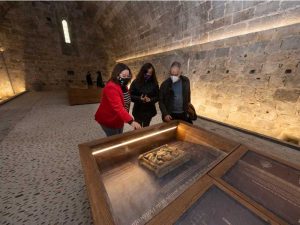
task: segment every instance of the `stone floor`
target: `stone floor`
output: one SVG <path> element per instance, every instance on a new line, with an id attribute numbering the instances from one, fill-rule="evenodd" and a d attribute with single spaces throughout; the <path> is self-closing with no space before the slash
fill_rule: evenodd
<path id="1" fill-rule="evenodd" d="M 0 224 L 11 224 L 15 225 L 22 224 L 92 224 L 91 214 L 78 152 L 77 144 L 98 138 L 104 137 L 104 133 L 94 120 L 93 116 L 97 108 L 97 104 L 74 106 L 68 106 L 66 92 L 51 92 L 35 93 L 29 92 L 0 107 L 0 218 Z M 229 128 L 203 120 L 198 120 L 196 124 L 225 136 L 260 149 L 295 163 L 300 161 L 300 152 Z M 160 116 L 156 115 L 152 123 L 160 123 Z M 126 126 L 125 131 L 130 130 L 130 126 Z"/>

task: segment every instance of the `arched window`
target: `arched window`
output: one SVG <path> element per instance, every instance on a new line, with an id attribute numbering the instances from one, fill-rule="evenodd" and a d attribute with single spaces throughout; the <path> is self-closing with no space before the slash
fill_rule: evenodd
<path id="1" fill-rule="evenodd" d="M 62 24 L 64 35 L 65 43 L 71 43 L 69 32 L 68 24 L 66 20 L 64 20 L 66 19 L 62 20 Z"/>

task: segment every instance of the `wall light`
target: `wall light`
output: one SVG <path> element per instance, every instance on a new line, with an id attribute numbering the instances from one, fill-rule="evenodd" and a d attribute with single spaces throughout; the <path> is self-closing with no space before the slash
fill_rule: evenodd
<path id="1" fill-rule="evenodd" d="M 297 17 L 291 18 L 284 17 L 283 18 L 275 18 L 271 21 L 264 23 L 257 24 L 253 24 L 251 27 L 247 27 L 247 24 L 243 25 L 243 24 L 237 24 L 233 25 L 227 29 L 223 30 L 214 30 L 208 33 L 207 37 L 201 37 L 195 40 L 191 40 L 184 43 L 180 43 L 172 46 L 159 48 L 132 55 L 122 58 L 116 60 L 116 62 L 121 62 L 150 56 L 168 52 L 181 49 L 199 45 L 217 41 L 240 36 L 257 32 L 265 31 L 277 28 L 285 27 L 291 25 L 300 24 L 300 16 Z"/>
<path id="2" fill-rule="evenodd" d="M 5 48 L 4 47 L 0 47 L 0 52 L 4 52 L 5 50 Z"/>
<path id="3" fill-rule="evenodd" d="M 103 152 L 106 151 L 120 147 L 126 145 L 142 140 L 147 138 L 155 136 L 159 134 L 167 132 L 171 130 L 173 130 L 177 128 L 177 126 L 173 126 L 175 127 L 168 128 L 164 130 L 159 131 L 151 133 L 147 135 L 144 135 L 138 138 L 135 138 L 125 142 L 108 147 L 92 152 L 92 155 L 95 155 Z"/>

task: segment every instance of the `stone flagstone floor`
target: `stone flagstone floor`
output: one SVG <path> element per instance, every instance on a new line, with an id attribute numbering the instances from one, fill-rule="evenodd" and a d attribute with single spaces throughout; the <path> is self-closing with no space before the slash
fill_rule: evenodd
<path id="1" fill-rule="evenodd" d="M 101 131 L 93 122 L 91 116 L 96 106 L 92 105 L 78 106 L 78 111 L 67 105 L 66 98 L 60 99 L 61 93 L 57 94 L 43 94 L 37 103 L 33 105 L 31 109 L 22 120 L 17 123 L 0 144 L 0 154 L 1 187 L 0 191 L 1 199 L 1 224 L 89 224 L 91 220 L 87 198 L 78 153 L 77 144 L 83 141 L 89 140 L 103 135 Z"/>
<path id="2" fill-rule="evenodd" d="M 98 138 L 104 137 L 103 131 L 94 120 L 94 114 L 97 108 L 97 104 L 74 106 L 69 106 L 65 92 L 47 93 L 28 93 L 18 98 L 18 107 L 26 109 L 20 112 L 10 111 L 14 115 L 18 115 L 18 121 L 14 121 L 14 126 L 2 139 L 0 146 L 0 202 L 0 224 L 90 224 L 92 220 L 79 157 L 77 144 Z M 27 99 L 29 94 L 31 99 L 35 100 L 30 104 L 22 99 Z M 126 127 L 127 131 L 131 127 Z"/>

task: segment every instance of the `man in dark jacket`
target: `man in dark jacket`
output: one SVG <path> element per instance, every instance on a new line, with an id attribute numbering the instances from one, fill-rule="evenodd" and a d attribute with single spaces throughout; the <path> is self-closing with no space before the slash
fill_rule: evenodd
<path id="1" fill-rule="evenodd" d="M 192 122 L 188 116 L 188 106 L 191 100 L 190 83 L 189 79 L 185 76 L 181 75 L 181 64 L 176 61 L 172 63 L 170 70 L 170 77 L 165 80 L 162 84 L 160 88 L 159 101 L 159 106 L 162 113 L 162 119 L 166 122 L 177 119 L 192 123 Z"/>

